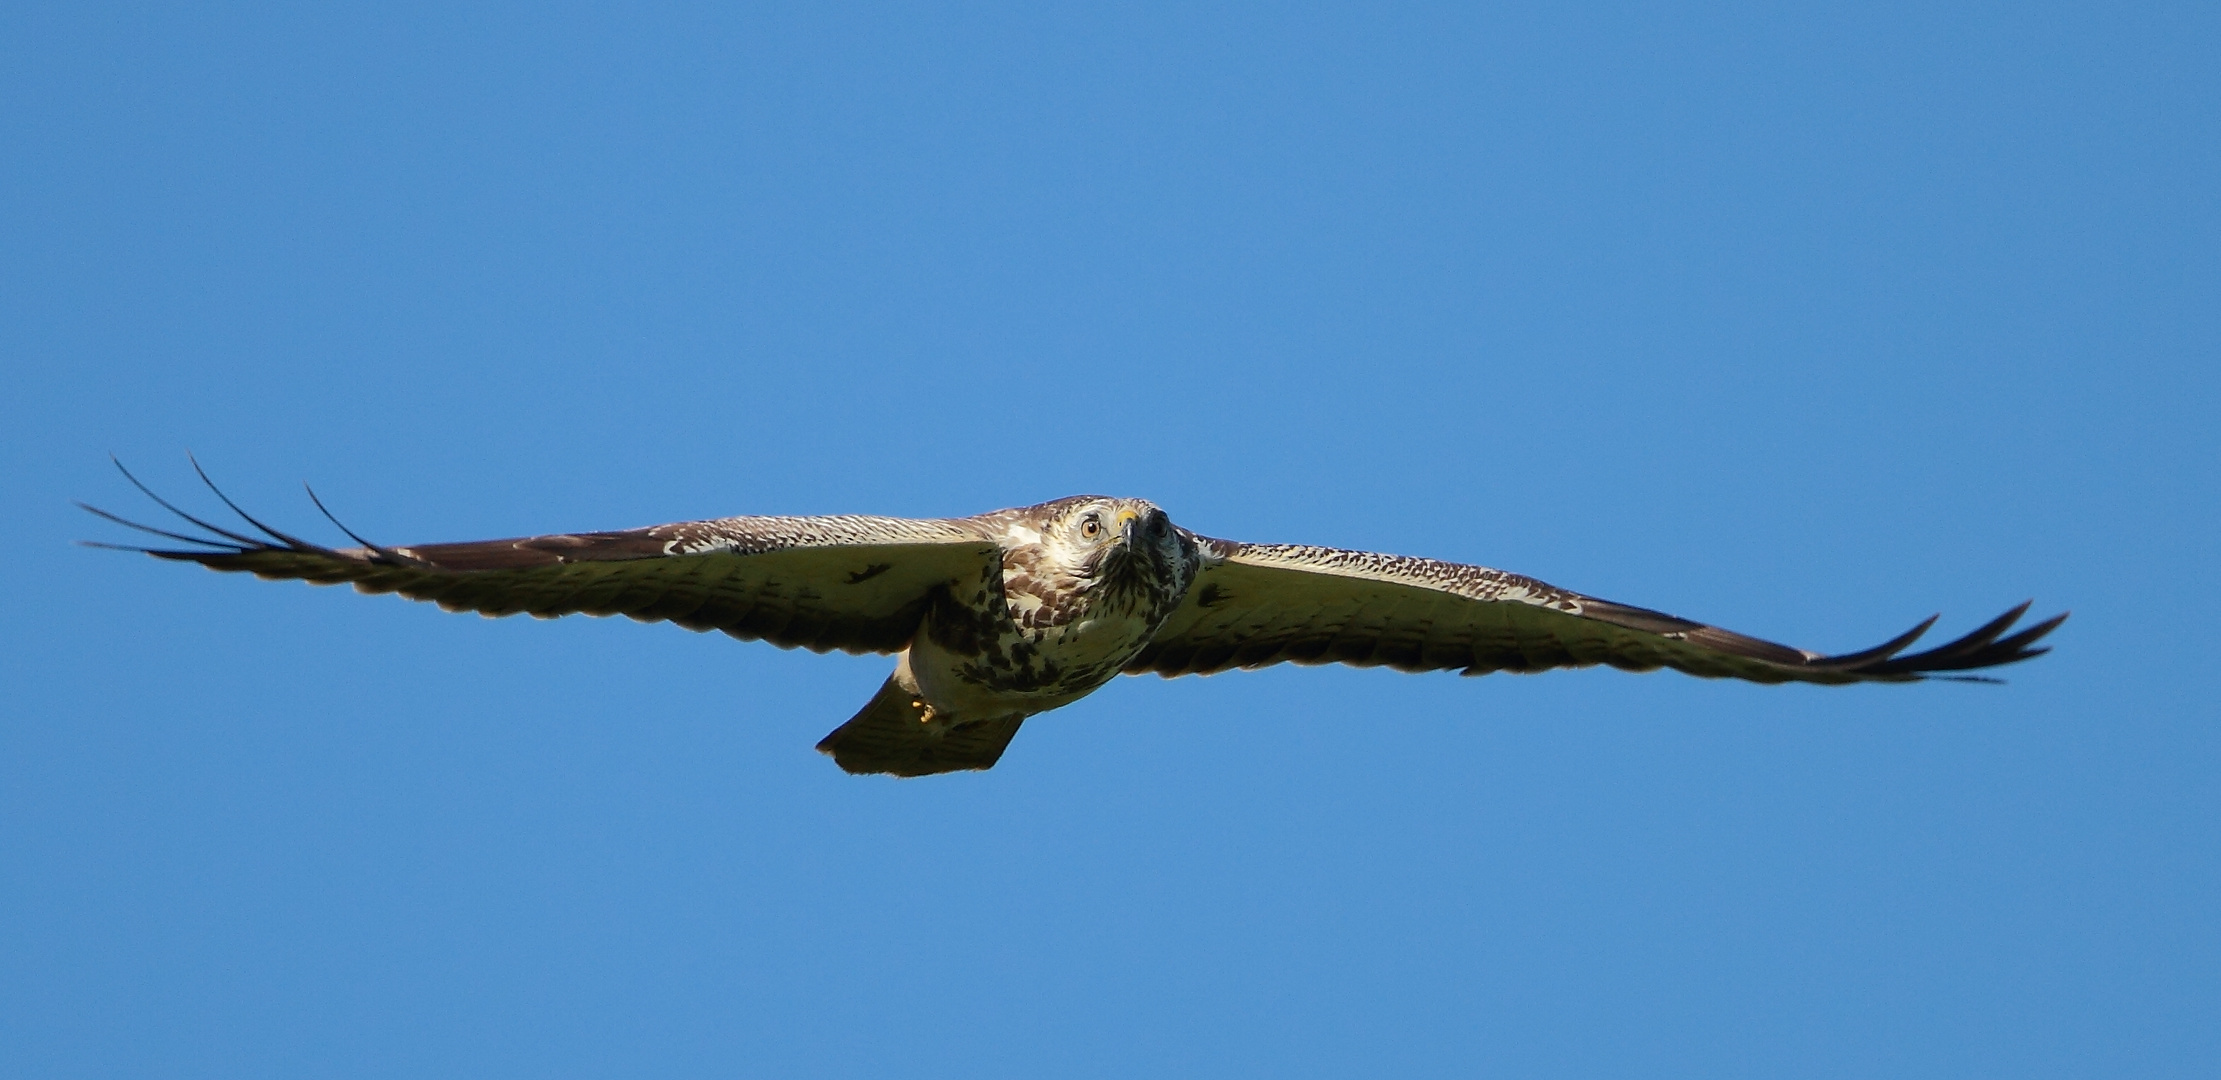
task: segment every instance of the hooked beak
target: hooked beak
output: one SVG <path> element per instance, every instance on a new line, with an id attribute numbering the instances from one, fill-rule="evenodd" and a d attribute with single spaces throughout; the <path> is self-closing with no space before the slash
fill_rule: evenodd
<path id="1" fill-rule="evenodd" d="M 1128 546 L 1134 546 L 1142 517 L 1138 511 L 1129 508 L 1118 510 L 1114 522 L 1121 542 Z"/>
<path id="2" fill-rule="evenodd" d="M 1158 539 L 1168 522 L 1167 517 L 1162 510 L 1153 510 L 1146 513 L 1130 509 L 1120 510 L 1115 519 L 1122 543 L 1128 547 L 1145 547 L 1144 541 Z"/>
<path id="3" fill-rule="evenodd" d="M 1169 524 L 1169 518 L 1160 510 L 1148 512 L 1132 509 L 1120 509 L 1111 518 L 1114 540 L 1101 549 L 1091 573 L 1120 575 L 1153 572 L 1141 568 L 1145 564 L 1154 568 L 1162 561 L 1157 548 Z"/>
<path id="4" fill-rule="evenodd" d="M 1150 546 L 1144 542 L 1151 518 L 1134 509 L 1120 509 L 1112 518 L 1115 540 L 1102 551 L 1097 568 L 1098 573 L 1123 573 L 1146 557 L 1142 554 Z"/>

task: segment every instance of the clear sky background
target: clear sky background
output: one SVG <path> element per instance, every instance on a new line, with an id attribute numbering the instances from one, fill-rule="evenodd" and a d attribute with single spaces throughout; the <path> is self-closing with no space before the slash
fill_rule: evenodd
<path id="1" fill-rule="evenodd" d="M 853 7 L 7 5 L 0 9 L 0 1063 L 8 1077 L 761 1076 L 2199 1076 L 2221 1075 L 2221 587 L 2221 64 L 2213 5 L 1857 3 L 1791 5 Z M 1198 532 L 1470 560 L 1824 651 L 1867 646 L 1938 610 L 1954 634 L 2026 598 L 2075 617 L 2007 686 L 1765 687 L 1603 671 L 1480 679 L 1293 667 L 1176 681 L 1128 679 L 1030 724 L 995 771 L 903 782 L 845 776 L 810 747 L 872 694 L 889 666 L 609 620 L 485 621 L 391 598 L 252 581 L 69 544 L 126 538 L 68 503 L 155 514 L 108 466 L 109 452 L 199 509 L 186 451 L 273 522 L 336 541 L 298 490 L 305 478 L 357 529 L 391 543 L 628 526 L 733 513 L 965 514 L 1083 491 L 1149 496 Z"/>

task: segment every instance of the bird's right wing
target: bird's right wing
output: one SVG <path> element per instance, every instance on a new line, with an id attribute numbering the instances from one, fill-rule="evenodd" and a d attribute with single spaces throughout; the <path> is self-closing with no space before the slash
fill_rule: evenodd
<path id="1" fill-rule="evenodd" d="M 524 613 L 546 619 L 568 614 L 620 615 L 816 651 L 895 652 L 907 646 L 936 595 L 995 587 L 1001 569 L 998 545 L 970 519 L 908 519 L 866 516 L 740 517 L 676 523 L 622 531 L 571 533 L 482 541 L 385 547 L 355 538 L 362 546 L 335 550 L 273 530 L 231 506 L 261 536 L 225 529 L 183 512 L 147 490 L 156 502 L 204 534 L 156 529 L 86 506 L 104 518 L 194 547 L 125 549 L 269 579 L 297 579 L 324 585 L 346 582 L 365 593 L 391 593 L 493 617 Z"/>

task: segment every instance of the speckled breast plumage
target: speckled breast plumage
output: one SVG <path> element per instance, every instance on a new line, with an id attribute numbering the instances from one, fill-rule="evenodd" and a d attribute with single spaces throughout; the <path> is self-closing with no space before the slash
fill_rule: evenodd
<path id="1" fill-rule="evenodd" d="M 923 695 L 941 708 L 975 715 L 983 711 L 1043 711 L 1074 701 L 1110 680 L 1145 646 L 1183 597 L 1200 564 L 1200 550 L 1186 533 L 1167 527 L 1163 545 L 1117 551 L 1110 565 L 1078 568 L 1060 562 L 1026 529 L 1006 536 L 1002 562 L 968 585 L 948 590 L 930 609 L 906 659 Z"/>

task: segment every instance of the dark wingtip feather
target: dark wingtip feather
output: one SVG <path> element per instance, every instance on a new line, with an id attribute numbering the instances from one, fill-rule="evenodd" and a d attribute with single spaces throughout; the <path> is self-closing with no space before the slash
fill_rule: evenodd
<path id="1" fill-rule="evenodd" d="M 154 492 L 127 469 L 118 458 L 111 455 L 111 460 L 130 483 L 158 505 L 190 523 L 223 537 L 232 542 L 250 548 L 265 546 L 263 541 L 216 526 L 184 511 L 169 502 Z M 104 514 L 123 524 L 175 538 L 205 544 L 209 541 L 169 534 Z"/>
<path id="2" fill-rule="evenodd" d="M 1962 681 L 1980 681 L 1982 677 L 1940 675 L 1935 673 L 1985 669 L 2028 660 L 2049 651 L 2048 647 L 2029 647 L 2052 632 L 2068 618 L 2065 612 L 2004 636 L 2032 605 L 2032 601 L 2021 604 L 1962 637 L 1931 650 L 1872 662 L 1850 669 L 1853 673 L 1883 679 L 1953 678 Z"/>
<path id="3" fill-rule="evenodd" d="M 2019 648 L 2046 636 L 2066 621 L 2070 612 L 2062 612 L 2057 615 L 2019 631 L 1997 642 L 1998 648 Z"/>
<path id="4" fill-rule="evenodd" d="M 217 486 L 198 463 L 196 458 L 188 451 L 188 461 L 207 487 L 232 511 L 251 525 L 283 544 L 295 550 L 314 550 L 319 547 L 274 529 L 246 513 Z"/>
<path id="5" fill-rule="evenodd" d="M 303 487 L 314 505 L 335 527 L 366 549 L 395 565 L 405 565 L 429 568 L 432 564 L 424 560 L 405 555 L 367 540 L 340 521 L 321 501 L 310 485 L 304 481 Z"/>
<path id="6" fill-rule="evenodd" d="M 78 546 L 104 550 L 110 550 L 146 554 L 153 554 L 155 549 L 129 545 L 116 544 L 97 541 L 80 540 L 72 542 Z"/>
<path id="7" fill-rule="evenodd" d="M 231 540 L 216 540 L 168 531 L 139 523 L 82 502 L 76 502 L 77 506 L 105 520 L 142 532 L 185 543 L 195 544 L 214 549 L 210 554 L 230 554 L 252 549 L 249 544 Z M 79 541 L 82 543 L 115 548 L 119 550 L 137 550 L 152 553 L 155 549 L 138 548 L 119 545 L 105 545 L 90 541 Z"/>
<path id="8" fill-rule="evenodd" d="M 1933 614 L 1904 633 L 1877 646 L 1855 653 L 1823 658 L 1811 662 L 1813 666 L 1833 668 L 1854 671 L 1893 657 L 1924 635 L 1940 617 L 1940 613 Z"/>
<path id="9" fill-rule="evenodd" d="M 102 519 L 147 534 L 195 547 L 190 550 L 142 547 L 86 541 L 87 546 L 137 552 L 169 560 L 199 562 L 219 569 L 232 565 L 239 558 L 286 551 L 309 555 L 335 555 L 331 549 L 282 533 L 246 513 L 212 482 L 204 470 L 188 455 L 196 472 L 224 504 L 269 538 L 256 537 L 218 526 L 186 511 L 153 491 L 112 454 L 110 459 L 127 481 L 159 506 L 183 521 L 204 530 L 207 535 L 196 535 L 154 527 L 79 501 L 75 504 Z"/>

